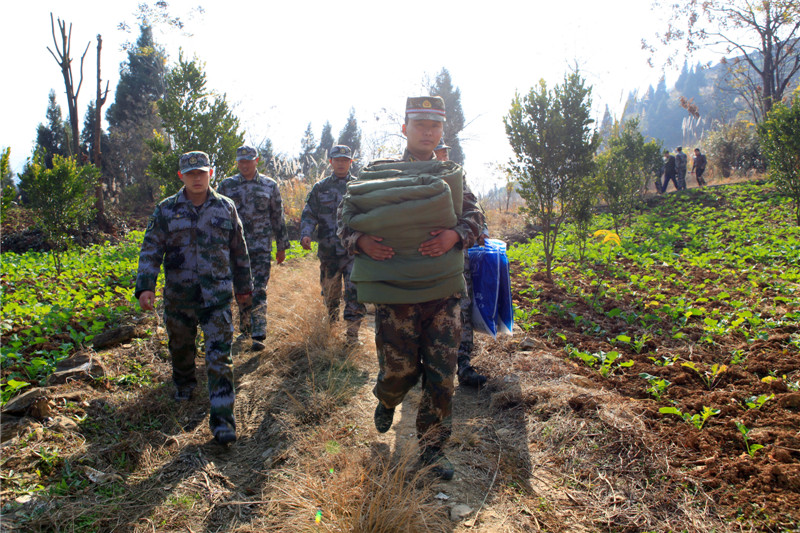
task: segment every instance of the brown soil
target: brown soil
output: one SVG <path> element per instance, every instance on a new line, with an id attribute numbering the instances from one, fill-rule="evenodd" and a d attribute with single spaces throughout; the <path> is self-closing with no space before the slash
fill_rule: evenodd
<path id="1" fill-rule="evenodd" d="M 702 332 L 689 330 L 686 340 L 658 339 L 649 341 L 639 353 L 627 346 L 613 345 L 604 339 L 630 333 L 632 328 L 621 321 L 591 311 L 584 301 L 571 296 L 541 275 L 534 276 L 533 283 L 541 290 L 541 302 L 571 302 L 570 311 L 588 317 L 607 332 L 602 340 L 588 335 L 572 319 L 543 314 L 535 319 L 540 323 L 527 332 L 531 337 L 543 339 L 547 349 L 565 360 L 574 373 L 582 375 L 601 389 L 624 397 L 631 414 L 640 418 L 654 438 L 670 450 L 668 461 L 671 473 L 703 488 L 720 516 L 727 520 L 755 519 L 765 529 L 778 531 L 800 525 L 800 391 L 800 359 L 797 352 L 786 347 L 791 330 L 774 329 L 769 338 L 748 343 L 733 336 L 724 336 L 711 346 L 696 343 Z M 605 378 L 581 362 L 567 358 L 564 348 L 567 343 L 589 353 L 617 351 L 622 355 L 620 361 L 634 361 L 632 368 L 622 368 Z M 720 410 L 719 414 L 709 418 L 701 430 L 673 415 L 659 413 L 659 407 L 671 406 L 672 402 L 684 413 L 699 413 L 706 407 Z M 708 370 L 715 361 L 727 360 L 738 350 L 747 356 L 741 364 L 730 364 L 712 383 L 680 362 L 695 362 L 700 369 Z M 645 372 L 670 381 L 668 400 L 656 401 L 647 391 L 648 383 L 638 375 Z M 750 456 L 747 452 L 743 437 L 736 425 L 737 420 L 750 430 L 748 441 L 765 446 Z M 774 394 L 761 408 L 748 408 L 745 404 L 749 397 Z M 528 287 L 528 281 L 513 275 L 512 286 L 517 290 Z M 676 363 L 662 367 L 653 363 L 672 358 Z M 626 312 L 634 309 L 615 301 L 613 306 Z M 554 331 L 564 335 L 566 340 L 553 336 Z"/>

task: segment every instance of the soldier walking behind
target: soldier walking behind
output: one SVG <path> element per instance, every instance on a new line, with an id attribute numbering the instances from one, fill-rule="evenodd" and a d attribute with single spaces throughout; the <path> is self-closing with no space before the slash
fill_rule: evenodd
<path id="1" fill-rule="evenodd" d="M 265 349 L 267 318 L 267 288 L 270 276 L 271 264 L 272 238 L 276 240 L 276 263 L 281 264 L 285 258 L 285 251 L 290 245 L 284 218 L 280 192 L 276 181 L 257 172 L 257 165 L 259 158 L 256 149 L 246 144 L 237 148 L 236 155 L 238 174 L 223 180 L 217 188 L 219 193 L 233 200 L 241 219 L 249 253 L 254 287 L 252 306 L 239 306 L 240 316 L 240 328 L 243 334 L 249 333 L 253 341 L 251 350 L 260 351 Z"/>
<path id="2" fill-rule="evenodd" d="M 365 312 L 365 306 L 357 301 L 356 287 L 350 280 L 354 256 L 346 250 L 336 234 L 337 228 L 337 210 L 346 191 L 347 183 L 355 179 L 350 173 L 352 162 L 351 148 L 344 145 L 336 145 L 331 148 L 329 161 L 333 169 L 331 175 L 314 184 L 306 199 L 306 204 L 302 212 L 300 230 L 302 247 L 307 250 L 311 248 L 311 237 L 317 229 L 318 255 L 320 262 L 320 280 L 323 296 L 331 322 L 338 320 L 340 302 L 344 283 L 344 304 L 343 317 L 347 323 L 346 338 L 349 345 L 358 344 L 358 331 Z"/>
<path id="3" fill-rule="evenodd" d="M 197 324 L 204 333 L 210 404 L 210 427 L 215 439 L 223 445 L 236 440 L 234 413 L 234 382 L 231 349 L 233 332 L 231 302 L 234 291 L 239 305 L 248 305 L 253 290 L 248 254 L 240 221 L 233 202 L 211 189 L 209 183 L 213 171 L 207 153 L 194 151 L 183 154 L 180 159 L 178 175 L 184 185 L 178 193 L 162 201 L 149 219 L 140 254 L 135 294 L 143 310 L 154 309 L 156 282 L 162 263 L 165 271 L 164 298 L 164 314 L 176 390 L 174 397 L 176 401 L 189 401 L 197 384 L 195 369 Z"/>
<path id="4" fill-rule="evenodd" d="M 693 158 L 693 171 L 697 180 L 698 186 L 704 187 L 706 186 L 706 182 L 703 176 L 707 165 L 707 157 L 703 154 L 699 148 L 695 148 Z"/>
<path id="5" fill-rule="evenodd" d="M 472 320 L 473 304 L 474 295 L 468 249 L 464 247 L 464 274 L 466 289 L 459 302 L 462 327 L 461 339 L 459 344 L 457 362 L 457 373 L 460 385 L 479 388 L 483 386 L 487 380 L 486 376 L 478 373 L 471 365 L 471 356 L 474 349 L 474 333 Z M 434 151 L 436 159 L 440 161 L 449 161 L 449 147 L 442 138 Z M 488 231 L 484 218 L 481 235 L 478 240 L 482 243 L 484 238 L 488 237 Z"/>
<path id="6" fill-rule="evenodd" d="M 687 186 L 686 183 L 687 164 L 688 162 L 687 155 L 682 151 L 682 147 L 677 147 L 675 156 L 676 178 L 676 186 L 678 190 L 685 190 Z"/>
<path id="7" fill-rule="evenodd" d="M 433 466 L 433 471 L 443 479 L 451 479 L 455 471 L 444 453 L 444 447 L 451 434 L 452 416 L 452 402 L 460 328 L 459 299 L 464 289 L 463 275 L 459 283 L 458 275 L 443 288 L 460 285 L 456 292 L 445 296 L 421 301 L 413 288 L 406 294 L 413 303 L 376 303 L 375 335 L 379 364 L 379 374 L 373 391 L 378 400 L 374 415 L 375 428 L 382 434 L 390 429 L 396 407 L 421 377 L 423 390 L 416 421 L 422 463 Z M 432 237 L 420 243 L 416 254 L 395 256 L 396 250 L 382 243 L 386 236 L 365 234 L 350 228 L 342 217 L 339 221 L 339 235 L 348 250 L 368 257 L 363 259 L 367 266 L 374 260 L 376 271 L 386 270 L 403 260 L 419 261 L 424 269 L 425 264 L 433 264 L 455 247 L 462 258 L 461 250 L 471 246 L 480 233 L 481 216 L 476 199 L 461 177 L 463 196 L 460 215 L 451 213 L 455 226 L 424 231 Z M 434 150 L 442 136 L 445 117 L 444 100 L 439 97 L 413 97 L 407 99 L 405 121 L 402 130 L 407 139 L 407 147 L 402 158 L 403 162 L 425 162 L 434 160 Z M 441 163 L 442 167 L 461 172 L 460 167 L 454 163 Z M 425 282 L 419 279 L 408 280 L 411 286 Z M 408 219 L 409 226 L 417 221 Z M 387 285 L 387 292 L 395 288 Z M 349 204 L 346 198 L 342 208 Z"/>
<path id="8" fill-rule="evenodd" d="M 676 179 L 676 158 L 670 154 L 668 150 L 665 150 L 663 155 L 664 159 L 664 165 L 662 166 L 661 173 L 664 176 L 662 188 L 659 192 L 665 194 L 670 181 L 672 181 L 676 189 L 677 190 L 681 190 Z"/>

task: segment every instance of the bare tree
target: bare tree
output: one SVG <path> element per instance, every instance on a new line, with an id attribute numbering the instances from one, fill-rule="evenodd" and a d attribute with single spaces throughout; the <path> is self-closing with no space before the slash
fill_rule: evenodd
<path id="1" fill-rule="evenodd" d="M 61 38 L 61 44 L 60 48 L 55 33 L 55 24 L 51 12 L 51 30 L 54 43 L 55 53 L 48 46 L 47 48 L 61 68 L 67 94 L 68 110 L 72 135 L 71 144 L 73 155 L 79 155 L 79 121 L 77 107 L 77 101 L 82 82 L 82 76 L 84 59 L 91 43 L 87 43 L 86 49 L 81 57 L 80 75 L 77 86 L 75 85 L 72 70 L 70 53 L 72 24 L 70 23 L 69 32 L 66 31 L 66 23 L 59 18 L 58 22 Z"/>
<path id="2" fill-rule="evenodd" d="M 101 148 L 102 130 L 101 126 L 102 122 L 102 117 L 101 110 L 106 101 L 110 84 L 107 80 L 105 90 L 102 90 L 101 63 L 102 37 L 99 33 L 97 36 L 97 64 L 96 87 L 96 103 L 95 108 L 94 139 L 92 159 L 93 163 L 100 169 L 102 169 L 102 152 Z M 103 179 L 101 171 L 95 190 L 97 216 L 101 225 L 108 229 L 108 224 L 105 215 L 104 202 Z"/>
<path id="3" fill-rule="evenodd" d="M 756 121 L 765 116 L 776 102 L 780 102 L 800 68 L 800 0 L 708 0 L 700 2 L 696 0 L 655 0 L 652 5 L 654 10 L 671 12 L 666 31 L 656 36 L 660 43 L 670 48 L 677 44 L 684 43 L 687 57 L 700 49 L 716 50 L 724 56 L 735 56 L 727 61 L 729 74 L 740 81 L 740 95 L 747 100 Z M 657 49 L 643 39 L 642 46 L 651 53 L 651 63 Z M 666 64 L 673 64 L 677 54 L 671 54 Z"/>

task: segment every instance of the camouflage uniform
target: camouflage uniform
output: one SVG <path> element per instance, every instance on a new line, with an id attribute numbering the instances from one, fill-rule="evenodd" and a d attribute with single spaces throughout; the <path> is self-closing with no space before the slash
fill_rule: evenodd
<path id="1" fill-rule="evenodd" d="M 337 210 L 346 191 L 347 183 L 355 179 L 350 173 L 342 179 L 333 174 L 316 183 L 307 196 L 305 205 L 301 218 L 300 232 L 301 238 L 307 237 L 311 238 L 317 228 L 318 256 L 320 263 L 320 282 L 324 299 L 331 319 L 336 321 L 344 282 L 344 300 L 345 304 L 343 314 L 344 320 L 352 323 L 359 322 L 365 314 L 365 306 L 357 301 L 356 286 L 349 280 L 353 265 L 353 255 L 347 252 L 336 234 L 337 228 Z"/>
<path id="2" fill-rule="evenodd" d="M 257 172 L 253 180 L 247 180 L 240 174 L 224 179 L 216 189 L 219 193 L 232 199 L 241 218 L 250 258 L 254 287 L 252 306 L 249 310 L 240 308 L 240 328 L 243 333 L 249 332 L 253 339 L 262 340 L 266 338 L 267 307 L 267 286 L 270 279 L 272 239 L 276 240 L 276 247 L 278 251 L 286 250 L 290 244 L 283 214 L 281 195 L 276 181 Z"/>
<path id="3" fill-rule="evenodd" d="M 409 391 L 422 376 L 423 393 L 416 421 L 417 431 L 423 453 L 429 449 L 440 450 L 449 437 L 451 430 L 451 418 L 458 345 L 461 335 L 461 325 L 459 303 L 460 293 L 447 298 L 413 304 L 376 304 L 375 337 L 380 369 L 373 392 L 383 406 L 392 409 L 401 403 Z M 475 243 L 483 224 L 483 218 L 475 197 L 465 182 L 461 215 L 454 229 L 462 241 L 455 245 L 467 250 Z M 339 235 L 346 249 L 352 253 L 358 253 L 356 242 L 362 234 L 340 225 Z M 401 161 L 415 161 L 406 149 Z"/>
<path id="4" fill-rule="evenodd" d="M 155 291 L 157 278 L 163 262 L 165 275 L 164 292 L 165 320 L 176 388 L 190 390 L 196 386 L 195 367 L 196 347 L 195 342 L 198 323 L 204 334 L 210 403 L 210 427 L 215 436 L 221 430 L 235 428 L 233 409 L 235 395 L 231 349 L 233 330 L 230 305 L 233 293 L 246 294 L 253 290 L 249 259 L 242 229 L 235 207 L 231 201 L 210 189 L 205 203 L 197 208 L 188 200 L 182 188 L 177 194 L 162 201 L 149 219 L 140 254 L 135 297 L 146 291 Z"/>
<path id="5" fill-rule="evenodd" d="M 676 176 L 676 183 L 679 190 L 682 190 L 686 189 L 686 183 L 687 161 L 688 159 L 685 153 L 682 152 L 682 147 L 677 147 L 675 156 Z"/>
<path id="6" fill-rule="evenodd" d="M 466 247 L 464 250 L 464 271 L 465 283 L 467 291 L 461 297 L 459 301 L 462 330 L 458 351 L 457 370 L 459 374 L 471 367 L 471 357 L 474 347 L 474 339 L 472 317 L 474 296 L 468 250 Z M 481 235 L 484 237 L 488 236 L 488 230 L 484 222 Z M 482 218 L 483 214 L 481 210 Z"/>

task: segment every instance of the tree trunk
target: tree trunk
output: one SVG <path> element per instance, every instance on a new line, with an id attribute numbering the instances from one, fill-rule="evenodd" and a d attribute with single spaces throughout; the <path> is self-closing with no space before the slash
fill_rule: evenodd
<path id="1" fill-rule="evenodd" d="M 72 76 L 71 65 L 70 49 L 71 43 L 71 23 L 68 34 L 66 30 L 66 23 L 58 19 L 58 23 L 61 36 L 61 47 L 59 47 L 55 32 L 55 24 L 51 12 L 51 30 L 57 55 L 48 46 L 48 50 L 60 66 L 64 80 L 67 97 L 70 124 L 72 133 L 71 144 L 72 155 L 76 157 L 80 155 L 79 118 L 78 120 L 77 100 L 82 82 L 82 72 L 84 59 L 91 42 L 87 43 L 86 49 L 81 57 L 80 77 L 76 87 Z"/>
<path id="2" fill-rule="evenodd" d="M 93 163 L 101 172 L 95 189 L 96 201 L 97 219 L 100 226 L 103 231 L 109 231 L 111 226 L 106 218 L 104 206 L 103 176 L 102 171 L 102 148 L 101 144 L 102 136 L 102 127 L 101 129 L 102 116 L 101 111 L 106 99 L 108 92 L 108 81 L 104 93 L 101 89 L 102 85 L 101 70 L 101 59 L 102 39 L 100 33 L 97 36 L 97 62 L 95 120 L 93 136 L 94 140 L 92 158 Z"/>

